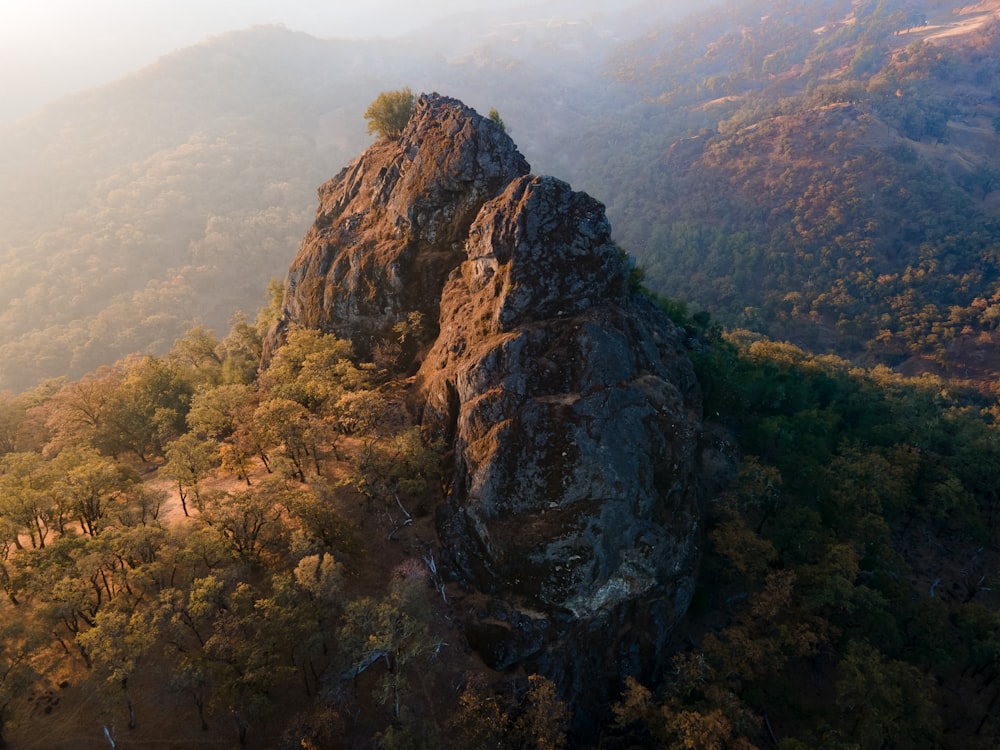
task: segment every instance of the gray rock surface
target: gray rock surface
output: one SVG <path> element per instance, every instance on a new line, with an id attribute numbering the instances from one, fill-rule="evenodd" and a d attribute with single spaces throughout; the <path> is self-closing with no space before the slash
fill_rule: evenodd
<path id="1" fill-rule="evenodd" d="M 470 641 L 496 669 L 532 658 L 565 682 L 572 671 L 589 692 L 581 660 L 610 653 L 601 674 L 641 673 L 643 661 L 660 651 L 691 599 L 698 553 L 695 449 L 700 423 L 700 403 L 693 371 L 673 324 L 641 294 L 630 289 L 628 261 L 612 242 L 602 204 L 551 177 L 521 177 L 485 206 L 470 229 L 465 261 L 450 277 L 441 296 L 440 334 L 418 373 L 426 428 L 454 444 L 454 471 L 447 504 L 440 515 L 439 536 L 453 566 L 466 584 L 493 596 L 489 609 L 469 619 Z M 654 619 L 654 632 L 639 632 Z"/>

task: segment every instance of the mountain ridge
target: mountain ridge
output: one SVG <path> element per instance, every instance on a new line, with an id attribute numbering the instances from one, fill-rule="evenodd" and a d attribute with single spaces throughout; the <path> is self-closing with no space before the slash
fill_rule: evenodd
<path id="1" fill-rule="evenodd" d="M 272 27 L 224 37 L 173 55 L 119 88 L 147 96 L 129 104 L 98 90 L 58 105 L 59 119 L 34 118 L 29 128 L 4 127 L 0 189 L 0 263 L 1 388 L 23 389 L 46 377 L 75 376 L 133 351 L 159 352 L 194 324 L 224 330 L 233 311 L 256 309 L 267 280 L 283 273 L 278 257 L 295 246 L 310 219 L 303 210 L 316 186 L 366 144 L 360 113 L 377 91 L 407 82 L 417 90 L 447 90 L 484 111 L 497 106 L 532 163 L 605 200 L 620 244 L 639 259 L 651 289 L 706 309 L 725 325 L 748 326 L 782 339 L 868 361 L 990 380 L 997 370 L 988 354 L 995 316 L 992 262 L 979 237 L 992 237 L 997 163 L 991 121 L 996 108 L 988 24 L 973 30 L 973 14 L 995 13 L 995 4 L 973 6 L 964 16 L 948 16 L 958 3 L 806 4 L 786 0 L 763 11 L 753 1 L 717 7 L 674 24 L 638 29 L 631 20 L 609 35 L 601 25 L 564 27 L 556 37 L 491 28 L 456 45 L 436 44 L 443 53 L 414 62 L 423 47 L 416 37 L 392 42 L 326 42 Z M 828 229 L 822 220 L 857 198 L 868 203 L 858 226 L 873 217 L 902 238 L 885 256 L 891 268 L 869 267 L 863 247 L 837 247 L 839 231 L 797 254 L 802 232 L 819 239 Z M 869 189 L 871 169 L 844 168 L 845 159 L 858 150 L 885 182 L 902 182 L 918 198 L 925 183 L 949 198 L 946 211 Z M 939 33 L 937 17 L 966 29 L 935 48 L 948 58 L 939 68 L 907 51 L 918 36 Z M 711 141 L 714 148 L 758 153 L 727 167 L 684 152 Z M 989 272 L 967 281 L 961 273 L 937 282 L 921 258 L 942 268 L 980 266 Z M 874 316 L 863 316 L 867 298 L 899 300 Z M 951 244 L 938 216 L 969 235 Z M 859 280 L 899 275 L 891 290 Z M 810 267 L 825 247 L 832 253 L 829 268 Z M 915 11 L 928 14 L 927 27 L 905 20 Z M 816 123 L 831 134 L 823 143 L 809 133 Z M 351 57 L 361 49 L 372 50 L 371 63 Z M 795 185 L 797 194 L 778 191 L 782 182 Z"/>

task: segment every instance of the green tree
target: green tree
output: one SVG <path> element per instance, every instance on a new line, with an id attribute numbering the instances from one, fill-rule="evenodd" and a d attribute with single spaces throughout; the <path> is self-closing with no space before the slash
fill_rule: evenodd
<path id="1" fill-rule="evenodd" d="M 837 683 L 837 705 L 843 714 L 849 729 L 849 737 L 865 750 L 885 747 L 887 742 L 899 747 L 928 748 L 940 746 L 940 721 L 935 704 L 936 688 L 933 678 L 913 666 L 903 662 L 886 659 L 877 649 L 865 641 L 854 641 L 849 645 L 840 665 L 840 678 Z"/>
<path id="2" fill-rule="evenodd" d="M 212 702 L 218 707 L 227 709 L 235 718 L 240 745 L 246 744 L 249 730 L 264 719 L 273 709 L 276 687 L 294 674 L 294 655 L 299 644 L 307 640 L 308 621 L 296 595 L 296 589 L 287 576 L 274 576 L 270 595 L 263 596 L 246 583 L 238 583 L 215 618 L 213 634 L 206 640 L 204 649 L 205 665 L 211 675 L 213 690 Z"/>
<path id="3" fill-rule="evenodd" d="M 261 307 L 254 321 L 253 326 L 260 341 L 263 341 L 276 322 L 281 319 L 284 293 L 284 284 L 280 279 L 272 278 L 269 282 L 267 287 L 265 304 Z"/>
<path id="4" fill-rule="evenodd" d="M 107 402 L 106 419 L 96 435 L 96 447 L 111 455 L 133 452 L 144 462 L 150 455 L 162 455 L 163 444 L 184 432 L 185 420 L 193 388 L 173 365 L 165 360 L 154 357 L 132 357 L 119 364 L 124 377 Z"/>
<path id="5" fill-rule="evenodd" d="M 398 138 L 412 115 L 414 104 L 414 96 L 410 89 L 407 87 L 401 90 L 381 92 L 364 113 L 364 118 L 368 121 L 367 130 L 369 134 L 378 134 L 379 138 L 394 139 Z"/>
<path id="6" fill-rule="evenodd" d="M 352 673 L 359 674 L 381 660 L 387 668 L 376 688 L 376 695 L 382 703 L 392 704 L 395 718 L 400 717 L 403 695 L 410 681 L 429 668 L 430 657 L 438 646 L 430 631 L 432 613 L 425 595 L 423 579 L 406 577 L 394 580 L 387 596 L 381 599 L 367 597 L 350 603 L 345 610 L 345 623 L 341 631 L 340 643 L 345 649 Z"/>
<path id="7" fill-rule="evenodd" d="M 42 644 L 41 631 L 36 627 L 32 627 L 23 616 L 18 616 L 9 611 L 0 610 L 0 748 L 7 746 L 3 733 L 10 718 L 12 706 L 15 701 L 21 701 L 33 688 L 37 688 L 39 675 L 36 671 L 32 658 Z"/>
<path id="8" fill-rule="evenodd" d="M 169 360 L 182 370 L 186 370 L 187 380 L 198 385 L 217 385 L 221 378 L 223 361 L 221 344 L 211 331 L 199 325 L 188 330 L 182 338 L 176 339 L 168 356 Z"/>
<path id="9" fill-rule="evenodd" d="M 122 501 L 126 490 L 138 480 L 134 473 L 92 448 L 81 447 L 63 450 L 52 462 L 52 470 L 55 477 L 54 490 L 59 510 L 57 522 L 60 532 L 64 532 L 64 524 L 68 518 L 75 518 L 79 523 L 82 531 L 92 537 L 96 537 L 107 522 L 110 504 Z"/>
<path id="10" fill-rule="evenodd" d="M 94 626 L 77 635 L 77 642 L 86 653 L 102 688 L 121 690 L 126 702 L 129 728 L 134 728 L 136 724 L 132 699 L 128 687 L 129 678 L 137 671 L 141 659 L 154 644 L 156 635 L 147 610 L 140 608 L 123 611 L 113 608 L 104 608 L 94 617 Z"/>
<path id="11" fill-rule="evenodd" d="M 187 501 L 188 493 L 193 493 L 196 503 L 199 493 L 199 485 L 202 479 L 208 476 L 212 469 L 218 462 L 218 446 L 214 442 L 200 439 L 191 433 L 186 433 L 168 444 L 165 452 L 167 460 L 161 469 L 162 473 L 175 481 L 184 516 L 189 516 Z"/>
<path id="12" fill-rule="evenodd" d="M 278 523 L 282 513 L 277 506 L 277 483 L 271 482 L 233 493 L 215 492 L 203 494 L 200 500 L 200 519 L 218 533 L 230 543 L 234 552 L 243 560 L 255 562 L 260 561 L 262 552 L 266 549 L 278 549 L 285 529 L 283 524 Z"/>
<path id="13" fill-rule="evenodd" d="M 266 451 L 281 446 L 286 457 L 291 463 L 300 481 L 305 481 L 304 460 L 311 452 L 315 457 L 316 449 L 313 435 L 311 414 L 300 404 L 290 399 L 277 397 L 264 400 L 255 411 L 253 417 L 254 431 L 260 444 Z M 315 464 L 318 472 L 319 465 L 317 460 Z"/>
<path id="14" fill-rule="evenodd" d="M 370 373 L 356 367 L 351 359 L 351 342 L 314 329 L 294 328 L 288 334 L 284 343 L 275 353 L 266 371 L 261 378 L 261 383 L 270 395 L 295 401 L 311 411 L 319 413 L 324 407 L 331 405 L 346 390 L 357 390 L 370 381 Z"/>
<path id="15" fill-rule="evenodd" d="M 223 358 L 222 367 L 222 380 L 226 383 L 251 383 L 256 377 L 262 354 L 262 337 L 257 327 L 249 323 L 244 313 L 238 312 L 230 319 L 230 331 L 220 344 Z"/>
<path id="16" fill-rule="evenodd" d="M 199 435 L 220 440 L 224 440 L 233 434 L 241 423 L 248 420 L 256 406 L 257 397 L 253 388 L 248 385 L 232 383 L 220 385 L 213 388 L 200 390 L 193 395 L 187 418 L 187 423 L 191 431 Z"/>
<path id="17" fill-rule="evenodd" d="M 488 119 L 497 126 L 499 127 L 502 132 L 508 132 L 504 122 L 501 117 L 497 109 L 495 107 L 490 109 L 488 115 Z"/>
<path id="18" fill-rule="evenodd" d="M 20 534 L 27 532 L 32 547 L 44 547 L 53 522 L 55 503 L 52 491 L 52 473 L 49 465 L 39 453 L 21 452 L 6 454 L 0 461 L 0 514 L 11 523 L 14 531 L 11 541 L 17 547 L 21 547 Z"/>

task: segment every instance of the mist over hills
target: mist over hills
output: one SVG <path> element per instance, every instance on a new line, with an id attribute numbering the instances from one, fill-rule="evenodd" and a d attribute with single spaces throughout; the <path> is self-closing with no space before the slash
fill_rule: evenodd
<path id="1" fill-rule="evenodd" d="M 730 2 L 676 22 L 639 3 L 609 22 L 461 18 L 404 40 L 330 41 L 270 26 L 229 34 L 177 52 L 114 84 L 55 104 L 0 137 L 0 546 L 0 745 L 77 748 L 115 730 L 148 747 L 726 747 L 993 748 L 1000 733 L 1000 501 L 996 337 L 1000 308 L 998 0 L 990 2 Z M 380 90 L 426 90 L 400 134 L 368 144 L 362 112 Z M 229 316 L 261 306 L 269 277 L 287 278 L 252 325 Z"/>
<path id="2" fill-rule="evenodd" d="M 316 187 L 369 142 L 361 112 L 380 90 L 408 85 L 416 89 L 455 88 L 451 81 L 465 79 L 465 91 L 490 90 L 489 98 L 470 96 L 479 107 L 500 106 L 514 128 L 519 119 L 503 102 L 519 95 L 515 84 L 490 87 L 494 70 L 518 67 L 517 74 L 532 76 L 564 54 L 562 43 L 535 58 L 533 50 L 563 31 L 576 40 L 588 37 L 562 65 L 563 72 L 583 61 L 592 69 L 593 44 L 610 45 L 594 29 L 557 28 L 539 42 L 519 26 L 505 31 L 518 37 L 498 59 L 495 39 L 447 47 L 460 57 L 453 62 L 430 51 L 442 48 L 437 37 L 387 41 L 324 41 L 276 27 L 263 27 L 222 36 L 173 54 L 117 83 L 63 100 L 3 130 L 0 149 L 0 222 L 2 366 L 0 388 L 23 388 L 43 377 L 80 374 L 131 351 L 161 351 L 195 322 L 223 331 L 237 308 L 253 312 L 260 304 L 268 279 L 282 275 L 310 219 Z M 547 104 L 552 120 L 573 121 L 567 112 L 584 99 L 579 93 Z M 538 111 L 561 73 L 554 70 L 525 102 Z"/>
<path id="3" fill-rule="evenodd" d="M 900 56 L 900 50 L 938 29 L 995 13 L 988 2 L 956 16 L 959 2 L 729 3 L 678 20 L 681 8 L 640 2 L 617 14 L 562 13 L 557 3 L 529 17 L 463 18 L 396 40 L 323 40 L 272 26 L 223 35 L 173 54 L 111 85 L 62 100 L 0 131 L 0 388 L 22 389 L 46 377 L 78 375 L 133 351 L 162 351 L 195 323 L 223 332 L 236 309 L 254 313 L 270 278 L 282 276 L 310 219 L 316 188 L 368 142 L 361 113 L 379 91 L 403 86 L 455 95 L 481 111 L 497 107 L 536 172 L 559 174 L 606 203 L 617 240 L 646 267 L 649 287 L 708 309 L 723 322 L 753 327 L 809 346 L 924 366 L 952 367 L 960 353 L 985 373 L 993 368 L 983 350 L 992 340 L 996 265 L 993 257 L 995 144 L 994 35 L 986 25 L 932 44 L 936 54 Z M 868 317 L 871 300 L 897 300 Z M 851 234 L 853 225 L 869 227 L 865 236 Z"/>

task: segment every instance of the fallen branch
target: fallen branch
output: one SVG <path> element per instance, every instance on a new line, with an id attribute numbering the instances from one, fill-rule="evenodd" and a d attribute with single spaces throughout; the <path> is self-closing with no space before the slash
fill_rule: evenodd
<path id="1" fill-rule="evenodd" d="M 433 550 L 428 549 L 428 554 L 420 556 L 430 572 L 432 582 L 435 588 L 442 596 L 443 602 L 447 604 L 447 598 L 443 581 L 439 575 L 434 557 Z"/>

